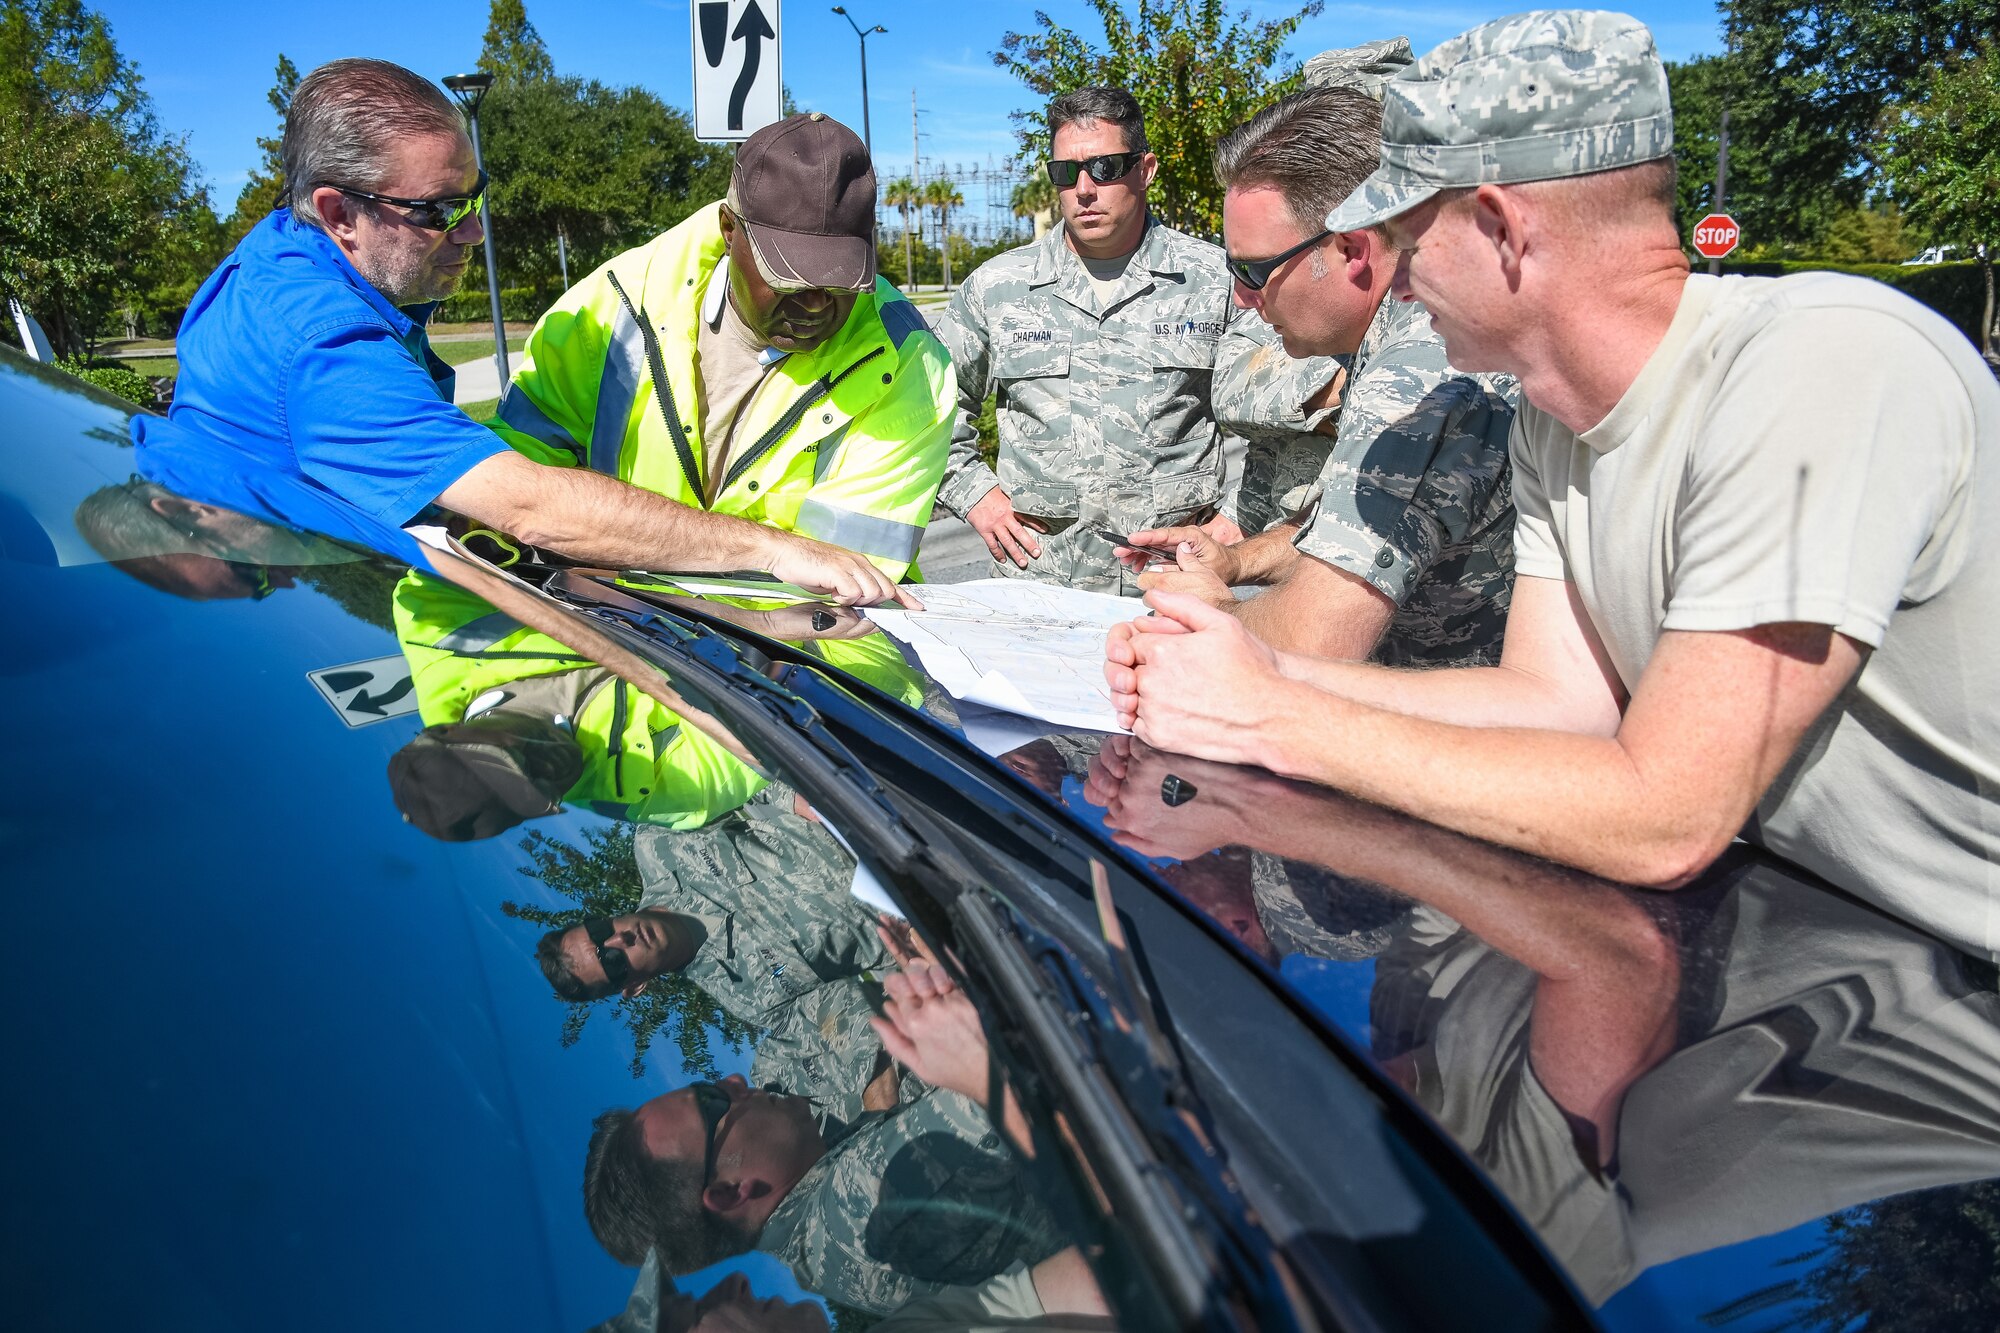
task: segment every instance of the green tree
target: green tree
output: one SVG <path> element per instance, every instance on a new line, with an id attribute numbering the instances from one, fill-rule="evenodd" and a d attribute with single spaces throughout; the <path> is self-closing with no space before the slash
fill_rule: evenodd
<path id="1" fill-rule="evenodd" d="M 1037 32 L 1007 33 L 993 59 L 1044 99 L 1043 106 L 1013 113 L 1023 161 L 1038 162 L 1048 155 L 1045 100 L 1088 85 L 1117 85 L 1132 91 L 1145 116 L 1149 144 L 1162 163 L 1152 194 L 1152 211 L 1166 223 L 1201 236 L 1216 238 L 1221 234 L 1221 190 L 1214 179 L 1212 149 L 1215 139 L 1298 86 L 1300 68 L 1283 49 L 1301 21 L 1320 12 L 1324 0 L 1313 0 L 1284 18 L 1253 19 L 1248 9 L 1231 15 L 1223 0 L 1140 0 L 1131 12 L 1118 0 L 1088 0 L 1104 31 L 1104 47 L 1037 10 Z"/>
<path id="2" fill-rule="evenodd" d="M 578 904 L 575 908 L 554 910 L 508 901 L 502 904 L 503 914 L 550 929 L 568 929 L 591 917 L 629 913 L 638 909 L 642 888 L 634 854 L 633 826 L 620 824 L 608 829 L 589 829 L 584 832 L 586 847 L 581 849 L 538 832 L 530 833 L 520 844 L 532 863 L 519 872 Z M 568 1006 L 560 1039 L 565 1048 L 576 1043 L 592 1011 L 608 1006 L 633 1035 L 632 1077 L 642 1077 L 650 1047 L 663 1031 L 670 1035 L 686 1073 L 711 1080 L 719 1076 L 711 1043 L 711 1032 L 731 1050 L 740 1053 L 755 1031 L 724 1012 L 707 993 L 680 975 L 656 977 L 639 995 Z"/>
<path id="3" fill-rule="evenodd" d="M 908 176 L 890 181 L 881 196 L 887 205 L 898 209 L 902 218 L 903 240 L 903 270 L 902 285 L 909 288 L 913 283 L 913 243 L 917 240 L 912 231 L 912 212 L 921 210 L 924 202 L 922 189 Z"/>
<path id="4" fill-rule="evenodd" d="M 284 177 L 282 150 L 284 126 L 291 98 L 301 78 L 299 69 L 285 54 L 279 53 L 273 84 L 266 97 L 278 120 L 274 134 L 257 137 L 256 143 L 264 156 L 238 194 L 233 211 L 223 228 L 227 243 L 232 246 L 260 221 L 283 203 Z"/>
<path id="5" fill-rule="evenodd" d="M 1041 234 L 1051 222 L 1057 206 L 1057 191 L 1045 172 L 1037 171 L 1014 188 L 1010 198 L 1011 213 L 1015 218 L 1031 220 L 1037 235 Z"/>
<path id="6" fill-rule="evenodd" d="M 734 148 L 696 141 L 688 117 L 642 88 L 614 89 L 598 82 L 556 75 L 548 51 L 528 20 L 521 0 L 494 0 L 481 65 L 499 75 L 479 114 L 496 248 L 504 287 L 531 286 L 545 303 L 561 291 L 558 233 L 567 240 L 571 274 L 587 273 L 616 254 L 656 235 L 726 195 Z M 464 289 L 477 290 L 484 286 L 483 255 L 477 257 Z"/>
<path id="7" fill-rule="evenodd" d="M 1987 1333 L 2000 1325 L 2000 1181 L 1982 1181 L 1897 1196 L 1837 1214 L 1827 1221 L 1828 1251 L 1801 1283 L 1811 1303 L 1798 1325 L 1829 1330 L 1864 1329 L 1869 1333 Z"/>
<path id="8" fill-rule="evenodd" d="M 1993 260 L 2000 247 L 2000 51 L 1980 57 L 1951 59 L 1932 74 L 1921 98 L 1903 104 L 1887 129 L 1885 165 L 1891 189 L 1911 218 L 1936 241 L 1964 246 L 1978 256 L 1984 278 L 1985 302 L 1982 323 L 1982 353 L 1995 361 L 1995 284 Z"/>
<path id="9" fill-rule="evenodd" d="M 1711 208 L 1717 126 L 1723 106 L 1731 112 L 1727 207 L 1744 224 L 1746 249 L 1770 257 L 1816 256 L 1836 218 L 1880 195 L 1885 132 L 1896 117 L 1895 101 L 1949 61 L 1990 49 L 1997 35 L 1989 0 L 1722 0 L 1728 53 L 1670 68 L 1685 222 Z"/>
<path id="10" fill-rule="evenodd" d="M 546 46 L 527 16 L 523 0 L 492 0 L 489 13 L 489 24 L 484 37 L 478 65 L 501 80 L 526 81 L 554 77 L 554 66 Z"/>
<path id="11" fill-rule="evenodd" d="M 964 205 L 963 193 L 948 178 L 940 177 L 925 184 L 922 202 L 937 213 L 939 245 L 943 260 L 942 284 L 949 288 L 952 273 L 949 224 L 952 211 Z"/>
<path id="12" fill-rule="evenodd" d="M 162 134 L 136 69 L 120 55 L 105 20 L 75 0 L 10 0 L 0 7 L 0 290 L 23 301 L 38 316 L 58 351 L 89 356 L 116 312 L 139 312 L 185 288 L 213 262 L 215 219 L 183 142 Z"/>

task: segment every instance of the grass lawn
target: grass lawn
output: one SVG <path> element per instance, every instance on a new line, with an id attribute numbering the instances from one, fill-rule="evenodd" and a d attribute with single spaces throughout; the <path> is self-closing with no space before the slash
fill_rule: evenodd
<path id="1" fill-rule="evenodd" d="M 496 414 L 500 399 L 495 398 L 462 405 L 462 410 L 476 422 L 485 422 Z"/>
<path id="2" fill-rule="evenodd" d="M 432 348 L 442 360 L 451 365 L 461 365 L 473 361 L 493 358 L 493 342 L 488 339 L 480 341 L 433 343 Z M 510 353 L 521 351 L 525 344 L 525 337 L 509 337 L 508 346 Z"/>
<path id="3" fill-rule="evenodd" d="M 162 357 L 132 358 L 120 359 L 113 363 L 148 377 L 164 377 L 173 378 L 177 376 L 179 363 L 177 357 L 166 356 Z"/>

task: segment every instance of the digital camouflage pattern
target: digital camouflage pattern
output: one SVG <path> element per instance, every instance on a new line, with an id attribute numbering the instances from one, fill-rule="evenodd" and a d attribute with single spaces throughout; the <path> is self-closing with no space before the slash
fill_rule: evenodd
<path id="1" fill-rule="evenodd" d="M 1327 50 L 1309 59 L 1303 67 L 1302 80 L 1306 87 L 1352 87 L 1380 101 L 1387 83 L 1415 60 L 1408 37 L 1398 36 L 1353 47 Z"/>
<path id="2" fill-rule="evenodd" d="M 1513 582 L 1513 510 L 1508 438 L 1520 391 L 1511 376 L 1466 375 L 1453 370 L 1422 304 L 1384 299 L 1350 366 L 1342 396 L 1338 437 L 1320 478 L 1313 511 L 1293 540 L 1300 551 L 1367 581 L 1398 607 L 1373 659 L 1391 665 L 1461 666 L 1497 664 Z"/>
<path id="3" fill-rule="evenodd" d="M 958 379 L 958 413 L 940 503 L 961 516 L 998 483 L 1018 511 L 1045 524 L 1041 555 L 1023 569 L 997 561 L 995 573 L 1111 592 L 1136 593 L 1136 579 L 1112 557 L 1112 547 L 1090 531 L 1101 526 L 1118 532 L 1204 521 L 1222 500 L 1222 440 L 1210 406 L 1219 341 L 1235 314 L 1221 249 L 1155 222 L 1150 224 L 1119 286 L 1102 306 L 1084 268 L 1056 226 L 1043 239 L 988 260 L 955 293 L 936 331 L 949 349 Z M 977 416 L 988 393 L 997 393 L 998 474 L 978 457 Z"/>
<path id="4" fill-rule="evenodd" d="M 912 1101 L 928 1091 L 929 1085 L 905 1068 L 894 1067 L 868 1020 L 880 1012 L 883 995 L 880 983 L 867 975 L 823 982 L 787 1005 L 764 1036 L 757 1040 L 749 1078 L 751 1085 L 809 1097 L 825 1130 L 852 1124 L 864 1111 L 863 1097 L 872 1084 L 893 1089 L 898 1104 Z"/>
<path id="5" fill-rule="evenodd" d="M 1321 433 L 1322 426 L 1337 415 L 1338 405 L 1310 411 L 1303 405 L 1342 370 L 1341 357 L 1294 358 L 1287 353 L 1276 331 L 1255 311 L 1243 312 L 1225 335 L 1215 377 L 1214 410 L 1220 428 L 1247 441 L 1241 481 L 1232 499 L 1229 513 L 1248 537 L 1298 512 L 1306 502 L 1336 441 L 1332 434 Z"/>
<path id="6" fill-rule="evenodd" d="M 1372 958 L 1386 948 L 1411 909 L 1409 901 L 1380 886 L 1307 863 L 1252 850 L 1251 857 L 1252 894 L 1259 922 L 1278 953 L 1350 961 Z"/>
<path id="7" fill-rule="evenodd" d="M 826 1154 L 800 1179 L 770 1216 L 757 1247 L 789 1265 L 803 1285 L 833 1302 L 884 1315 L 916 1296 L 983 1282 L 1019 1261 L 1032 1265 L 1063 1247 L 1063 1238 L 1006 1144 L 978 1105 L 956 1092 L 929 1088 L 920 1097 L 891 1111 L 866 1113 L 851 1125 L 830 1135 Z"/>
<path id="8" fill-rule="evenodd" d="M 642 827 L 635 835 L 635 854 L 643 888 L 640 905 L 707 918 L 708 935 L 682 972 L 732 1016 L 759 1029 L 772 1028 L 793 1003 L 822 984 L 893 966 L 876 933 L 874 913 L 848 893 L 856 870 L 853 858 L 823 829 L 793 812 L 791 788 L 775 783 L 751 801 L 701 829 L 681 831 Z"/>
<path id="9" fill-rule="evenodd" d="M 1440 189 L 1563 178 L 1632 165 L 1671 155 L 1673 139 L 1667 77 L 1649 30 L 1630 16 L 1605 11 L 1549 10 L 1523 13 L 1482 25 L 1443 43 L 1389 82 L 1384 92 L 1381 164 L 1371 177 L 1327 218 L 1327 227 L 1348 232 L 1375 225 L 1426 200 Z"/>
<path id="10" fill-rule="evenodd" d="M 1346 358 L 1324 357 L 1293 358 L 1284 352 L 1281 341 L 1258 312 L 1243 313 L 1226 337 L 1216 376 L 1215 409 L 1220 427 L 1247 440 L 1243 472 L 1230 515 L 1249 536 L 1299 512 L 1321 472 L 1335 438 L 1325 424 L 1337 414 L 1337 405 L 1308 412 L 1303 404 L 1333 379 Z M 1408 39 L 1401 36 L 1323 52 L 1306 62 L 1302 79 L 1308 87 L 1349 87 L 1380 101 L 1384 85 L 1413 60 Z"/>

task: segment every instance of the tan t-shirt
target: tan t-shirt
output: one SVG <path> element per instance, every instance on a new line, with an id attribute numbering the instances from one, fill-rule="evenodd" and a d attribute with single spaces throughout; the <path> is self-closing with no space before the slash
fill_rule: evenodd
<path id="1" fill-rule="evenodd" d="M 2000 955 L 2000 388 L 1962 334 L 1933 312 L 1879 284 L 1839 275 L 1808 274 L 1780 279 L 1690 277 L 1668 335 L 1611 414 L 1580 437 L 1525 402 L 1513 427 L 1517 575 L 1571 580 L 1627 689 L 1636 687 L 1664 630 L 1726 631 L 1791 621 L 1827 624 L 1874 650 L 1853 686 L 1820 718 L 1764 798 L 1744 835 L 1858 895 L 1988 957 Z"/>
<path id="2" fill-rule="evenodd" d="M 767 379 L 768 368 L 783 357 L 753 334 L 726 296 L 727 274 L 720 266 L 710 281 L 710 295 L 697 331 L 697 391 L 704 459 L 703 493 L 712 499 L 737 444 L 733 439 L 736 422 L 748 415 L 750 404 Z"/>

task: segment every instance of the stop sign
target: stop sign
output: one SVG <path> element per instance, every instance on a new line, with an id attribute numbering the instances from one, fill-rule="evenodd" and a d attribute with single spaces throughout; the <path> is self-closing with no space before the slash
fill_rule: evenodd
<path id="1" fill-rule="evenodd" d="M 1701 256 L 1711 259 L 1721 259 L 1737 248 L 1740 240 L 1740 228 L 1734 219 L 1727 214 L 1713 213 L 1701 219 L 1695 226 L 1692 239 L 1694 248 Z"/>

